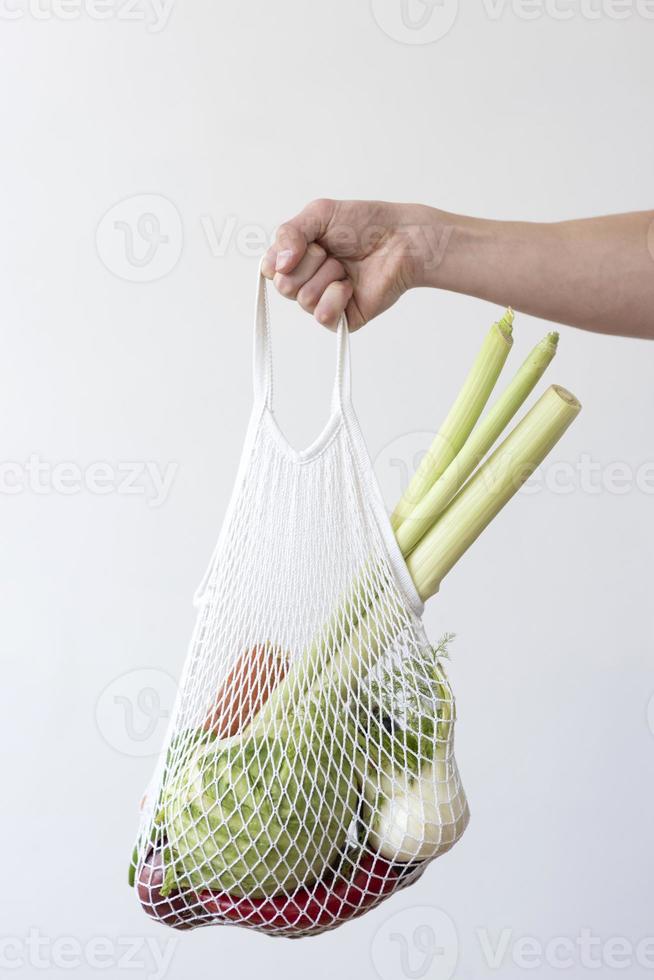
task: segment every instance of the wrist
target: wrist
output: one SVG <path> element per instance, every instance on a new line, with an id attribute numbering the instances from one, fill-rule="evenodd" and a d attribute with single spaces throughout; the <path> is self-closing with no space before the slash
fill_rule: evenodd
<path id="1" fill-rule="evenodd" d="M 464 292 L 473 291 L 474 265 L 473 256 L 480 257 L 480 251 L 487 243 L 492 222 L 462 216 L 421 205 L 413 217 L 414 223 L 410 237 L 410 246 L 407 264 L 406 278 L 410 288 L 423 287 L 446 289 Z"/>

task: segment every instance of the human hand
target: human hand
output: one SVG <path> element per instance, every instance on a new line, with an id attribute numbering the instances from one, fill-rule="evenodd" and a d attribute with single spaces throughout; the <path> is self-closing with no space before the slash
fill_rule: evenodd
<path id="1" fill-rule="evenodd" d="M 555 223 L 536 223 L 488 220 L 452 214 L 422 205 L 319 199 L 310 203 L 294 218 L 279 227 L 275 241 L 264 257 L 262 271 L 283 296 L 296 300 L 322 324 L 333 329 L 344 311 L 351 331 L 357 329 L 391 306 L 409 287 L 424 286 L 449 290 L 513 308 L 543 319 L 601 332 L 654 339 L 654 210 Z"/>
<path id="2" fill-rule="evenodd" d="M 325 326 L 334 330 L 342 313 L 346 313 L 350 330 L 356 330 L 392 305 L 410 287 L 421 282 L 416 267 L 423 259 L 427 242 L 424 232 L 427 227 L 434 231 L 434 211 L 427 222 L 426 212 L 431 210 L 420 206 L 371 201 L 340 201 L 320 199 L 310 203 L 295 217 L 278 228 L 274 244 L 267 251 L 262 264 L 262 271 L 284 297 L 295 300 Z"/>

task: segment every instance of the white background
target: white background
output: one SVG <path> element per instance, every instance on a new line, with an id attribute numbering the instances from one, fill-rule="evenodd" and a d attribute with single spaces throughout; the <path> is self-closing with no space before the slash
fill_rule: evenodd
<path id="1" fill-rule="evenodd" d="M 446 35 L 424 44 L 430 27 L 401 29 L 400 1 L 349 2 L 177 0 L 164 24 L 151 4 L 123 7 L 39 6 L 4 0 L 0 20 L 1 405 L 3 466 L 1 576 L 3 681 L 0 685 L 3 755 L 1 970 L 11 976 L 156 977 L 149 942 L 170 956 L 167 978 L 373 979 L 580 976 L 654 976 L 654 949 L 636 944 L 654 934 L 652 816 L 654 616 L 652 589 L 654 478 L 638 468 L 652 460 L 654 344 L 562 330 L 559 354 L 547 377 L 573 389 L 585 411 L 551 458 L 574 468 L 563 494 L 547 468 L 535 490 L 518 496 L 451 575 L 426 611 L 429 631 L 457 631 L 452 670 L 459 710 L 457 755 L 474 816 L 463 841 L 416 885 L 352 925 L 320 938 L 292 944 L 232 928 L 176 935 L 144 918 L 125 882 L 141 796 L 166 724 L 138 694 L 151 687 L 167 709 L 195 616 L 190 600 L 211 551 L 231 487 L 250 404 L 251 311 L 259 247 L 246 248 L 235 232 L 250 224 L 266 232 L 317 195 L 415 201 L 488 217 L 546 220 L 652 207 L 654 23 L 633 5 L 564 2 L 533 19 L 534 5 L 467 3 Z M 498 308 L 459 296 L 419 290 L 352 339 L 355 404 L 389 504 L 401 489 L 396 458 L 412 458 L 415 432 L 434 431 Z M 281 422 L 295 442 L 309 442 L 325 418 L 334 338 L 279 297 L 273 305 Z M 139 461 L 174 470 L 173 485 L 163 502 L 112 483 L 100 494 L 88 467 Z M 512 367 L 549 327 L 519 315 Z M 134 222 L 146 210 L 158 216 L 165 241 L 151 255 Z M 57 463 L 72 463 L 89 485 L 64 494 Z M 591 493 L 574 469 L 584 456 L 597 466 Z M 437 936 L 444 953 L 421 953 L 421 924 Z M 33 455 L 47 468 L 9 492 Z M 577 941 L 586 928 L 595 938 L 590 969 Z M 626 463 L 626 492 L 618 493 L 612 463 Z M 128 970 L 125 942 L 131 936 L 142 944 Z M 484 945 L 500 946 L 494 969 Z M 456 14 L 450 0 L 432 18 Z"/>

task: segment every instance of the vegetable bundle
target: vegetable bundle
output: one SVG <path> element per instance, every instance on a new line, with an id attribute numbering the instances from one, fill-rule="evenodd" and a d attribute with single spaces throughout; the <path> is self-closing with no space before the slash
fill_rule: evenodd
<path id="1" fill-rule="evenodd" d="M 199 597 L 200 611 L 164 756 L 148 793 L 130 876 L 146 913 L 176 928 L 232 922 L 274 934 L 296 937 L 324 931 L 366 911 L 422 874 L 428 862 L 451 848 L 464 832 L 470 814 L 454 756 L 455 701 L 444 669 L 450 635 L 434 648 L 427 641 L 420 618 L 424 601 L 437 592 L 442 579 L 549 452 L 579 411 L 579 402 L 563 388 L 551 386 L 494 451 L 493 447 L 541 378 L 556 351 L 557 334 L 550 334 L 534 349 L 492 407 L 482 415 L 512 346 L 513 314 L 509 311 L 489 332 L 459 394 L 388 523 L 352 409 L 343 368 L 348 334 L 341 328 L 335 408 L 323 433 L 309 449 L 299 453 L 287 445 L 272 416 L 268 359 L 255 360 L 263 374 L 232 503 Z M 267 344 L 266 324 L 259 320 L 259 342 Z"/>

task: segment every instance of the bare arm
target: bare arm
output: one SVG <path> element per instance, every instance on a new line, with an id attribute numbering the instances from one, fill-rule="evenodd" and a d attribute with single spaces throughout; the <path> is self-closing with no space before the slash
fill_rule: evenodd
<path id="1" fill-rule="evenodd" d="M 311 203 L 297 217 L 281 226 L 264 262 L 264 270 L 282 294 L 297 300 L 323 324 L 333 327 L 344 309 L 354 330 L 390 306 L 409 288 L 425 286 L 465 293 L 556 322 L 605 333 L 654 339 L 654 210 L 556 223 L 503 222 L 459 216 L 424 206 L 372 202 L 319 200 Z"/>
<path id="2" fill-rule="evenodd" d="M 600 332 L 654 338 L 654 211 L 544 224 L 489 221 L 452 217 L 453 229 L 441 265 L 421 283 L 467 293 L 496 303 L 509 305 L 540 318 Z"/>

